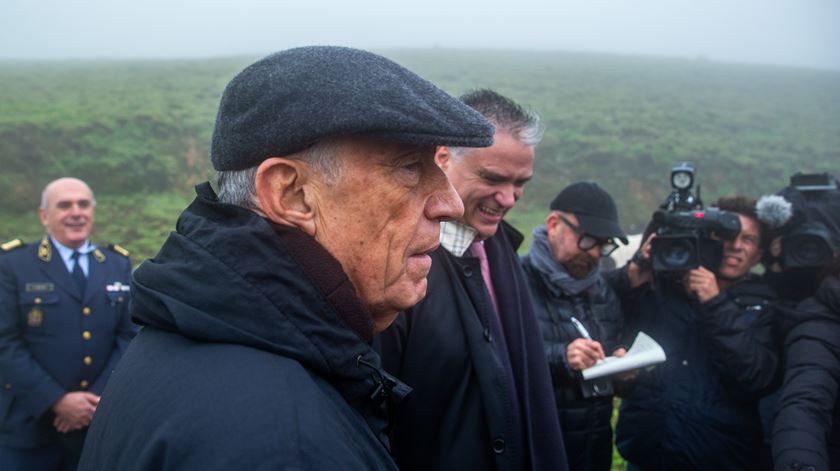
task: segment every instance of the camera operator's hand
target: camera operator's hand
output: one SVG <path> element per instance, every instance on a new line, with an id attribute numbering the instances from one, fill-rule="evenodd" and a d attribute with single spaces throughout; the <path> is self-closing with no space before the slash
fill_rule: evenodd
<path id="1" fill-rule="evenodd" d="M 718 295 L 720 290 L 715 274 L 704 267 L 700 267 L 689 271 L 684 275 L 683 283 L 688 294 L 693 294 L 702 304 Z"/>
<path id="2" fill-rule="evenodd" d="M 627 274 L 631 287 L 636 288 L 648 282 L 652 279 L 653 275 L 652 267 L 650 259 L 651 241 L 656 237 L 656 233 L 651 233 L 632 258 L 628 265 Z"/>
<path id="3" fill-rule="evenodd" d="M 566 352 L 567 356 L 567 360 L 571 369 L 578 371 L 594 365 L 599 360 L 605 358 L 602 346 L 599 342 L 583 338 L 578 338 L 567 345 Z"/>

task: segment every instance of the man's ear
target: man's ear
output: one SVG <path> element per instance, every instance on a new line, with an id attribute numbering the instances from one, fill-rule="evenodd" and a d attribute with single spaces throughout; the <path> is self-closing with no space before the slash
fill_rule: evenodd
<path id="1" fill-rule="evenodd" d="M 311 202 L 311 195 L 307 194 L 311 189 L 311 174 L 308 164 L 300 160 L 277 157 L 272 157 L 262 162 L 257 170 L 255 178 L 256 195 L 262 211 L 266 217 L 273 222 L 299 228 L 313 237 L 315 233 L 314 212 Z"/>
<path id="2" fill-rule="evenodd" d="M 440 146 L 436 149 L 435 156 L 435 163 L 445 172 L 447 172 L 451 164 L 452 160 L 452 156 L 449 147 L 445 146 Z"/>
<path id="3" fill-rule="evenodd" d="M 546 218 L 546 225 L 547 233 L 551 235 L 557 230 L 557 226 L 561 221 L 559 215 L 556 211 L 551 211 Z"/>
<path id="4" fill-rule="evenodd" d="M 39 207 L 38 210 L 39 217 L 41 222 L 44 227 L 46 227 L 48 222 L 48 217 L 47 213 L 44 209 Z"/>

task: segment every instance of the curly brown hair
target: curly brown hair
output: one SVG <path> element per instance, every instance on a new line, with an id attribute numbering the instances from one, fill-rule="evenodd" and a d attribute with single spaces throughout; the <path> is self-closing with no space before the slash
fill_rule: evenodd
<path id="1" fill-rule="evenodd" d="M 759 219 L 756 208 L 757 199 L 739 195 L 734 196 L 728 196 L 719 198 L 714 205 L 722 210 L 732 212 L 752 219 L 757 222 L 759 227 L 760 245 L 761 249 L 766 250 L 772 238 L 768 237 L 771 231 L 769 227 Z"/>

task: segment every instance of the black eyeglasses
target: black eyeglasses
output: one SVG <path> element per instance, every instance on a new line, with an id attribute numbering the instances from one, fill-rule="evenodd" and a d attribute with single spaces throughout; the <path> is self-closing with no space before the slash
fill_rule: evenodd
<path id="1" fill-rule="evenodd" d="M 618 248 L 618 244 L 612 238 L 604 239 L 597 238 L 588 234 L 584 233 L 580 227 L 570 222 L 567 218 L 562 215 L 558 214 L 559 218 L 579 236 L 577 247 L 583 251 L 588 251 L 597 246 L 601 257 L 605 257 L 608 256 Z"/>

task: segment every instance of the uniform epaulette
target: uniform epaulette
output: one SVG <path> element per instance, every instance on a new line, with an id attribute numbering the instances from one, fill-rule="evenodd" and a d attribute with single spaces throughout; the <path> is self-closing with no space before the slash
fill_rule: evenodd
<path id="1" fill-rule="evenodd" d="M 8 252 L 25 246 L 26 244 L 19 239 L 14 239 L 0 245 L 0 249 L 4 252 Z"/>
<path id="2" fill-rule="evenodd" d="M 116 253 L 125 257 L 129 257 L 130 253 L 128 250 L 117 244 L 112 244 L 108 245 L 109 250 L 110 250 Z"/>

